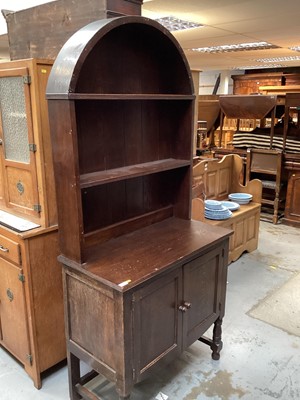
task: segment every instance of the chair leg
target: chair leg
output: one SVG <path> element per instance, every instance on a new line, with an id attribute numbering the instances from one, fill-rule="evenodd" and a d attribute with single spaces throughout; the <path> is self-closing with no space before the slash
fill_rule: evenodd
<path id="1" fill-rule="evenodd" d="M 273 224 L 277 224 L 278 220 L 279 203 L 279 190 L 276 190 L 274 204 L 273 222 Z"/>

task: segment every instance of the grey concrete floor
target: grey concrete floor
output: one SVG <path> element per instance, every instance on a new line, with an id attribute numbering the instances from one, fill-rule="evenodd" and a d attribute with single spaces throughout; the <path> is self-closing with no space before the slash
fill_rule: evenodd
<path id="1" fill-rule="evenodd" d="M 201 342 L 195 343 L 167 368 L 136 386 L 132 394 L 132 400 L 233 400 L 237 399 L 248 400 L 268 400 L 272 399 L 293 400 L 300 400 L 300 337 L 290 334 L 284 330 L 249 316 L 249 311 L 271 293 L 278 289 L 300 271 L 300 230 L 282 225 L 274 225 L 261 221 L 259 249 L 249 254 L 244 254 L 240 259 L 229 266 L 226 312 L 223 324 L 223 341 L 224 345 L 219 361 L 212 361 L 210 349 Z M 0 400 L 69 400 L 68 390 L 67 369 L 65 365 L 44 375 L 42 388 L 37 391 L 23 369 L 8 353 L 0 348 Z M 101 392 L 104 400 L 117 400 L 117 396 L 110 384 L 94 391 Z"/>

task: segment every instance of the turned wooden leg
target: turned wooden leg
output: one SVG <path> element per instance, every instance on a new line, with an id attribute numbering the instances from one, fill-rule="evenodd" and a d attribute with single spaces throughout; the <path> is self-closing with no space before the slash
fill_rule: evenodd
<path id="1" fill-rule="evenodd" d="M 223 346 L 223 343 L 221 339 L 222 335 L 222 319 L 218 318 L 215 322 L 213 332 L 213 338 L 211 346 L 210 345 L 212 352 L 212 358 L 215 360 L 219 360 L 220 356 L 220 352 Z"/>
<path id="2" fill-rule="evenodd" d="M 214 326 L 213 333 L 213 337 L 212 339 L 205 337 L 204 336 L 199 338 L 198 340 L 206 344 L 211 347 L 212 353 L 212 358 L 215 360 L 219 360 L 220 356 L 220 352 L 223 346 L 222 339 L 221 341 L 222 329 L 221 330 L 222 323 L 222 319 L 219 318 L 215 321 Z"/>

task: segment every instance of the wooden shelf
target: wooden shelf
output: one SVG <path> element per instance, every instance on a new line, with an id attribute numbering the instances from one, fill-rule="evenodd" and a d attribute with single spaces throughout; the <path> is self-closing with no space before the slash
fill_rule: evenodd
<path id="1" fill-rule="evenodd" d="M 105 94 L 99 93 L 70 93 L 68 96 L 69 99 L 74 100 L 192 100 L 196 97 L 194 95 L 178 94 L 148 94 L 134 93 L 130 94 L 116 93 Z"/>
<path id="2" fill-rule="evenodd" d="M 124 167 L 89 173 L 80 176 L 80 186 L 82 189 L 85 188 L 122 180 L 151 174 L 178 168 L 189 166 L 191 164 L 190 160 L 163 159 L 146 163 L 137 164 Z"/>

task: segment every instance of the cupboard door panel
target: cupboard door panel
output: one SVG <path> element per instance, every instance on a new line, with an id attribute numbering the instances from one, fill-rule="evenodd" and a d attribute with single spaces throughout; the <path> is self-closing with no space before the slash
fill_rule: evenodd
<path id="1" fill-rule="evenodd" d="M 184 265 L 183 270 L 184 290 L 184 304 L 189 305 L 184 315 L 183 329 L 184 349 L 201 337 L 205 331 L 209 328 L 216 319 L 220 312 L 221 290 L 222 268 L 223 262 L 222 249 L 218 248 Z"/>
<path id="2" fill-rule="evenodd" d="M 300 200 L 299 202 L 300 194 L 300 174 L 298 171 L 297 173 L 293 173 L 291 177 L 289 179 L 287 192 L 287 196 L 285 210 L 285 217 L 291 219 L 291 220 L 300 221 Z"/>
<path id="3" fill-rule="evenodd" d="M 8 166 L 6 167 L 7 187 L 7 192 L 8 206 L 13 207 L 22 208 L 24 213 L 31 214 L 33 211 L 33 207 L 37 200 L 34 195 L 32 188 L 33 188 L 35 184 L 32 179 L 32 174 L 28 170 L 21 168 Z"/>
<path id="4" fill-rule="evenodd" d="M 22 274 L 22 269 L 1 259 L 0 260 L 0 310 L 1 332 L 1 341 L 8 350 L 24 364 L 29 364 L 29 361 L 27 357 L 30 353 L 30 349 L 28 331 L 25 301 L 24 284 L 19 278 L 19 274 Z"/>
<path id="5" fill-rule="evenodd" d="M 30 215 L 38 216 L 38 212 L 34 210 L 33 205 L 39 203 L 38 196 L 35 153 L 31 104 L 29 70 L 25 67 L 21 68 L 4 69 L 0 71 L 0 136 L 2 144 L 0 154 L 2 161 L 2 169 L 4 174 L 3 181 L 5 188 L 5 194 L 4 192 L 6 206 Z"/>
<path id="6" fill-rule="evenodd" d="M 144 378 L 153 365 L 161 361 L 165 362 L 170 359 L 180 354 L 181 350 L 182 336 L 182 314 L 178 310 L 181 301 L 182 285 L 182 275 L 181 268 L 152 283 L 137 291 L 133 297 L 133 302 L 134 306 L 133 313 L 134 335 L 134 354 L 136 374 L 137 381 Z"/>

